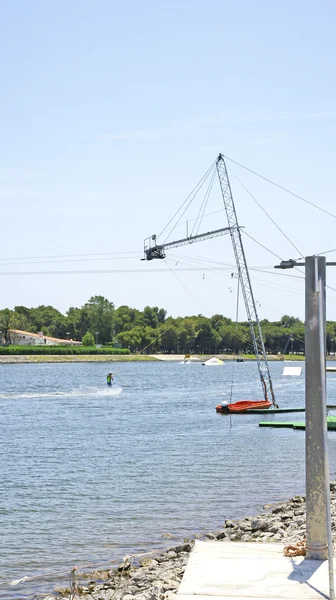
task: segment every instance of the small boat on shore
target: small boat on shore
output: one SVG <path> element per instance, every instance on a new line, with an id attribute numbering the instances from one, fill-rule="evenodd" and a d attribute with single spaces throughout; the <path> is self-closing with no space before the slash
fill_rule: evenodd
<path id="1" fill-rule="evenodd" d="M 259 409 L 268 409 L 272 406 L 272 402 L 267 400 L 255 401 L 246 400 L 244 401 L 239 401 L 231 404 L 225 401 L 220 404 L 216 406 L 216 412 L 225 414 L 232 413 L 244 413 L 248 410 Z"/>

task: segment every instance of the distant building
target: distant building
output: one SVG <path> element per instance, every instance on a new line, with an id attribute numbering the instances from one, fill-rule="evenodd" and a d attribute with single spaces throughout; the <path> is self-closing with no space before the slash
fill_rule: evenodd
<path id="1" fill-rule="evenodd" d="M 37 334 L 20 330 L 13 329 L 12 332 L 14 338 L 16 339 L 12 342 L 16 345 L 57 345 L 78 346 L 82 344 L 82 342 L 70 340 L 67 340 L 46 336 L 41 332 Z"/>

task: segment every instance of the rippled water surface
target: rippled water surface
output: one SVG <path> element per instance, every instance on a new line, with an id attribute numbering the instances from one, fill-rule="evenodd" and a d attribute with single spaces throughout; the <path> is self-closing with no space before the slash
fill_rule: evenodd
<path id="1" fill-rule="evenodd" d="M 113 363 L 116 387 L 108 389 L 105 383 L 109 364 L 58 364 L 0 365 L 0 450 L 1 454 L 0 523 L 1 540 L 0 581 L 66 569 L 92 561 L 101 564 L 120 559 L 126 554 L 166 545 L 198 532 L 219 528 L 225 519 L 254 514 L 264 503 L 286 498 L 304 491 L 304 432 L 283 429 L 264 429 L 257 426 L 261 419 L 291 420 L 292 415 L 240 415 L 229 417 L 215 413 L 217 402 L 229 398 L 232 375 L 235 381 L 232 400 L 261 398 L 256 363 L 237 363 L 211 367 L 160 362 L 140 363 Z M 272 363 L 271 367 L 278 403 L 282 406 L 304 406 L 304 377 L 282 377 L 283 363 Z M 61 576 L 23 583 L 15 587 L 0 585 L 0 598 L 25 598 L 40 592 L 46 592 L 63 582 Z M 329 433 L 330 471 L 336 471 L 336 433 Z M 336 374 L 328 376 L 328 402 L 336 404 Z M 305 415 L 295 414 L 293 420 L 303 420 Z M 167 533 L 174 537 L 167 542 Z"/>

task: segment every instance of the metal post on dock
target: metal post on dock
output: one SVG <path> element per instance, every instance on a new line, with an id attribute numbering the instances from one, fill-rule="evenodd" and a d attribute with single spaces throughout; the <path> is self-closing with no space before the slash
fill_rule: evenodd
<path id="1" fill-rule="evenodd" d="M 306 556 L 310 559 L 328 560 L 329 572 L 329 599 L 335 600 L 331 519 L 327 425 L 326 386 L 326 266 L 336 266 L 336 262 L 327 262 L 324 256 L 311 256 L 305 258 L 304 263 L 291 259 L 283 261 L 274 268 L 287 269 L 297 267 L 305 267 L 305 352 L 306 436 Z"/>
<path id="2" fill-rule="evenodd" d="M 305 257 L 305 293 L 306 305 L 305 328 L 306 366 L 305 370 L 306 388 L 306 548 L 307 558 L 324 560 L 329 559 L 329 572 L 330 598 L 334 600 L 334 584 L 329 477 L 328 444 L 327 440 L 326 373 L 326 258 L 319 256 Z"/>

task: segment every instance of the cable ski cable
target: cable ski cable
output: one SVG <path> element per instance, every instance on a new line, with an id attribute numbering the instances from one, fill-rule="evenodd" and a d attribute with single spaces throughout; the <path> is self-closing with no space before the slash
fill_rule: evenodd
<path id="1" fill-rule="evenodd" d="M 317 205 L 279 184 L 258 173 L 251 169 L 232 159 L 225 155 L 223 155 L 225 159 L 248 171 L 253 174 L 269 183 L 291 195 L 297 198 L 330 216 L 336 219 L 336 215 Z"/>
<path id="2" fill-rule="evenodd" d="M 336 251 L 336 249 L 331 249 L 333 250 L 330 250 L 322 252 L 317 253 L 316 256 L 327 254 L 331 253 Z"/>
<path id="3" fill-rule="evenodd" d="M 138 269 L 105 269 L 71 270 L 61 271 L 63 270 L 55 271 L 0 271 L 0 276 L 13 276 L 58 275 L 104 274 L 120 274 L 131 273 L 135 274 L 140 273 L 167 273 L 166 269 L 159 268 L 153 269 L 140 268 Z M 193 266 L 186 268 L 179 268 L 175 271 L 186 272 L 201 272 L 214 270 L 210 267 L 202 267 Z M 229 267 L 217 267 L 216 270 L 221 271 L 227 271 Z"/>
<path id="4" fill-rule="evenodd" d="M 204 184 L 209 174 L 210 173 L 208 173 L 206 178 L 204 179 L 199 187 L 195 193 L 194 193 L 186 207 L 184 209 L 177 221 L 170 231 L 168 235 L 164 241 L 165 244 L 174 230 L 177 226 L 183 216 L 186 212 L 193 201 L 195 197 L 200 190 Z M 213 167 L 214 169 L 216 168 L 214 167 Z"/>
<path id="5" fill-rule="evenodd" d="M 236 334 L 234 327 L 227 324 L 222 317 L 218 316 L 214 316 L 214 321 L 221 325 L 225 329 L 234 337 Z M 170 269 L 176 278 L 191 298 L 196 299 L 197 303 L 201 306 L 201 302 L 196 298 L 193 295 L 176 274 L 173 268 L 168 265 L 168 262 L 167 265 Z M 254 350 L 253 342 L 248 334 L 240 334 L 242 333 L 236 335 L 243 343 L 250 347 Z M 274 356 L 270 348 L 265 346 L 265 348 L 268 352 Z M 258 346 L 258 351 L 261 352 L 262 348 Z M 282 360 L 277 358 L 276 358 L 276 360 Z"/>
<path id="6" fill-rule="evenodd" d="M 215 317 L 215 321 L 216 321 L 233 336 L 235 336 L 253 349 L 253 344 L 251 340 L 250 336 L 243 334 L 237 332 L 238 325 L 236 320 L 236 327 L 234 330 L 233 326 L 228 325 L 221 317 Z M 167 262 L 167 265 L 175 276 L 176 278 L 188 294 L 189 296 L 193 298 L 193 296 L 189 289 L 188 289 L 180 279 L 174 272 L 174 271 Z M 291 336 L 295 340 L 301 344 L 304 344 L 303 340 L 302 340 L 293 334 Z M 273 355 L 271 349 L 266 346 L 264 347 L 269 353 Z M 280 290 L 283 291 L 289 291 L 292 293 L 296 293 L 290 288 L 287 290 Z M 197 302 L 201 305 L 201 304 L 196 297 Z M 259 347 L 258 350 L 261 351 L 261 347 Z M 273 288 L 275 286 L 269 286 Z M 276 358 L 280 361 L 281 359 Z"/>
<path id="7" fill-rule="evenodd" d="M 272 251 L 257 240 L 254 238 L 243 229 L 241 231 L 256 243 L 264 249 L 280 260 L 284 260 L 280 256 L 276 254 Z"/>
<path id="8" fill-rule="evenodd" d="M 108 256 L 102 257 L 74 258 L 68 259 L 50 260 L 46 260 L 28 261 L 24 263 L 14 262 L 1 262 L 0 266 L 21 266 L 35 264 L 48 264 L 61 263 L 84 262 L 100 261 L 121 260 L 140 260 L 142 256 L 138 254 L 137 256 L 120 256 L 116 257 L 114 256 L 106 257 Z"/>
<path id="9" fill-rule="evenodd" d="M 179 278 L 176 274 L 174 269 L 170 266 L 166 260 L 166 258 L 164 262 L 165 262 L 169 269 L 178 281 L 180 284 L 188 294 L 191 298 L 193 298 L 192 294 L 190 291 Z"/>
<path id="10" fill-rule="evenodd" d="M 123 255 L 134 254 L 136 258 L 140 255 L 138 249 L 137 251 L 115 252 L 86 253 L 82 254 L 70 254 L 39 256 L 12 257 L 0 258 L 0 261 L 9 260 L 17 261 L 20 260 L 36 260 L 49 259 L 64 258 L 79 257 L 102 256 L 119 255 Z"/>
<path id="11" fill-rule="evenodd" d="M 261 266 L 249 267 L 249 270 L 253 270 L 259 272 L 263 272 L 271 275 L 299 279 L 304 279 L 304 276 L 300 277 L 299 276 L 274 270 L 274 265 L 269 266 Z M 200 263 L 207 263 L 215 265 L 219 265 L 222 267 L 232 268 L 236 268 L 236 265 L 224 263 L 221 261 L 216 261 L 199 257 L 189 257 L 185 255 L 176 254 L 171 253 L 172 256 L 175 256 L 180 262 L 180 259 L 193 261 L 197 261 Z M 253 240 L 258 243 L 257 240 Z M 272 269 L 270 271 L 266 269 Z M 218 270 L 223 270 L 222 268 Z M 279 259 L 282 260 L 282 258 Z"/>
<path id="12" fill-rule="evenodd" d="M 180 227 L 186 226 L 187 223 L 194 223 L 197 219 L 197 217 L 193 217 L 195 218 L 191 218 L 185 221 L 179 222 L 178 226 L 177 224 L 175 228 L 175 229 L 182 228 Z M 202 216 L 202 218 L 206 218 L 206 217 L 225 212 L 225 209 L 224 208 L 208 213 L 207 213 Z M 159 237 L 158 235 L 157 238 Z"/>
<path id="13" fill-rule="evenodd" d="M 193 189 L 173 216 L 161 232 L 157 237 L 158 238 L 162 235 L 172 222 L 179 212 L 187 202 L 194 192 L 197 190 L 195 194 L 196 195 L 199 190 L 196 188 L 202 187 L 203 184 L 205 180 L 208 176 L 210 172 L 214 167 L 216 163 L 216 161 L 215 160 L 206 172 Z M 179 219 L 180 220 L 182 216 L 182 214 Z M 176 226 L 176 224 L 173 228 L 173 230 Z"/>
<path id="14" fill-rule="evenodd" d="M 277 228 L 281 233 L 294 248 L 301 256 L 303 258 L 305 257 L 304 256 L 301 252 L 280 227 L 268 213 L 264 208 L 256 199 L 253 195 L 246 187 L 241 181 L 231 168 L 231 171 L 241 185 L 250 196 L 269 219 Z"/>
<path id="15" fill-rule="evenodd" d="M 201 217 L 196 233 L 196 236 L 199 232 L 200 226 L 204 217 L 204 213 L 210 196 L 215 178 L 216 174 L 216 170 L 214 169 L 212 178 L 209 184 L 208 193 L 207 199 L 205 204 L 204 207 Z"/>
<path id="16" fill-rule="evenodd" d="M 197 235 L 200 227 L 209 198 L 213 185 L 216 173 L 216 172 L 215 168 L 213 171 L 213 175 L 211 176 L 209 184 L 205 194 L 203 202 L 202 202 L 192 230 L 191 235 L 192 237 L 194 234 L 194 232 L 197 226 L 196 235 Z"/>
<path id="17" fill-rule="evenodd" d="M 236 268 L 236 265 L 230 265 L 220 262 L 212 261 L 205 259 L 193 257 L 189 257 L 182 255 L 177 255 L 176 253 L 174 261 L 177 259 L 177 263 L 184 264 L 184 265 L 195 266 L 191 263 L 196 263 L 196 265 L 201 265 L 205 262 L 204 271 L 220 273 Z M 250 270 L 259 273 L 265 273 L 269 275 L 272 275 L 297 279 L 304 280 L 304 276 L 301 277 L 296 275 L 285 274 L 280 272 L 273 271 L 267 271 L 268 267 L 265 268 L 261 267 L 250 267 Z M 263 279 L 258 281 L 264 281 Z M 208 265 L 213 265 L 211 267 Z M 257 280 L 256 278 L 253 279 Z"/>
<path id="18" fill-rule="evenodd" d="M 255 277 L 251 277 L 252 280 L 257 282 L 261 285 L 268 288 L 272 289 L 276 289 L 297 295 L 304 296 L 304 291 L 299 290 L 296 288 L 294 289 L 288 286 L 285 286 L 281 284 L 275 285 L 270 282 Z M 228 274 L 222 271 L 215 267 L 212 268 L 204 269 L 204 271 L 214 273 L 212 274 L 218 275 L 229 276 Z M 187 262 L 180 261 L 180 263 L 189 266 Z"/>

